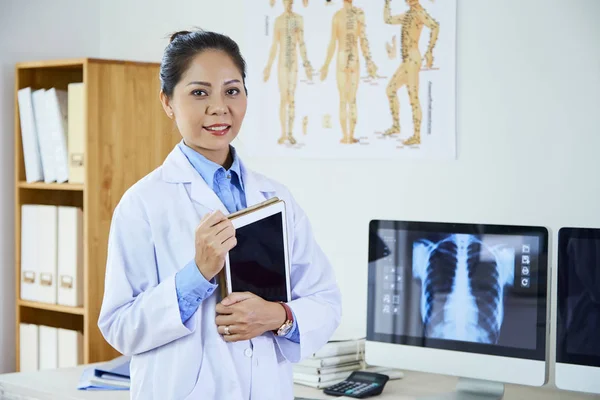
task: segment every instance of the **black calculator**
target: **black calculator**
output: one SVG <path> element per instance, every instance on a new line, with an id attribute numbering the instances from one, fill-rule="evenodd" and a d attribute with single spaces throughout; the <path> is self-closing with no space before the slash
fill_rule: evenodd
<path id="1" fill-rule="evenodd" d="M 344 381 L 324 389 L 324 394 L 335 396 L 344 396 L 356 398 L 364 398 L 381 394 L 385 385 L 390 378 L 386 375 L 369 372 L 355 371 Z"/>

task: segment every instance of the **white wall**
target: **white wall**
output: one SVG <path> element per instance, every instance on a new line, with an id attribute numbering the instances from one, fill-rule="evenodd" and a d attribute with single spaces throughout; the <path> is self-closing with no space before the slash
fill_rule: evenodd
<path id="1" fill-rule="evenodd" d="M 594 22 L 600 11 L 598 0 L 510 0 L 500 1 L 460 0 L 458 11 L 458 159 L 453 162 L 429 162 L 374 160 L 368 162 L 346 161 L 289 161 L 272 159 L 250 160 L 255 167 L 288 184 L 311 218 L 318 238 L 334 263 L 344 295 L 343 331 L 364 334 L 366 317 L 367 233 L 369 219 L 386 219 L 543 225 L 550 229 L 552 255 L 556 254 L 556 235 L 559 228 L 567 225 L 600 227 L 600 179 L 596 178 L 600 163 L 600 25 Z M 555 331 L 551 333 L 551 360 L 554 360 Z M 556 316 L 555 299 L 552 299 L 552 319 Z"/>
<path id="2" fill-rule="evenodd" d="M 288 185 L 311 219 L 318 239 L 334 264 L 344 296 L 344 319 L 339 332 L 360 335 L 365 333 L 367 225 L 372 218 L 545 225 L 552 231 L 552 255 L 556 252 L 556 231 L 563 225 L 600 226 L 600 214 L 595 210 L 600 193 L 600 182 L 592 173 L 600 168 L 600 158 L 594 156 L 600 146 L 600 28 L 594 17 L 600 14 L 600 2 L 593 0 L 496 0 L 492 1 L 460 0 L 458 14 L 458 160 L 451 162 L 373 160 L 362 162 L 353 161 L 246 159 L 251 166 Z M 169 32 L 197 26 L 230 34 L 247 52 L 252 44 L 243 42 L 243 15 L 235 13 L 244 5 L 243 0 L 181 0 L 175 3 L 166 3 L 155 0 L 122 2 L 107 0 L 100 5 L 99 53 L 101 57 L 159 61 Z M 63 21 L 63 30 L 78 31 L 78 24 L 97 23 L 92 13 L 72 9 L 73 2 L 46 3 L 41 14 L 47 14 L 51 3 L 58 17 L 64 13 L 84 16 Z M 10 259 L 12 227 L 11 208 L 12 194 L 3 190 L 0 199 L 2 214 L 9 227 L 0 232 L 0 244 L 8 250 L 0 252 Z M 1 162 L 12 168 L 9 138 L 3 135 Z M 10 98 L 3 89 L 2 121 L 12 118 Z M 99 42 L 90 41 L 68 49 L 73 53 L 94 51 Z M 59 31 L 31 26 L 32 31 L 54 41 Z M 4 170 L 0 187 L 10 188 L 12 173 Z M 59 56 L 60 47 L 43 54 L 38 52 L 35 56 Z M 4 327 L 3 316 L 13 311 L 12 305 L 0 313 L 0 321 Z M 8 284 L 12 285 L 12 265 L 9 261 Z M 16 46 L 20 49 L 29 43 L 19 39 Z M 3 74 L 4 88 L 13 83 Z M 31 52 L 21 55 L 31 59 Z"/>

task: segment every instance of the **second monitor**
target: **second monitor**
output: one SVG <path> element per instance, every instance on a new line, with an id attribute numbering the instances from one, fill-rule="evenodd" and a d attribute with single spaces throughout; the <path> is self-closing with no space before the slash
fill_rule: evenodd
<path id="1" fill-rule="evenodd" d="M 368 309 L 366 360 L 370 364 L 478 379 L 480 391 L 501 397 L 504 383 L 542 386 L 547 380 L 546 354 L 547 316 L 547 275 L 548 231 L 542 227 L 394 221 L 377 220 L 370 223 Z"/>

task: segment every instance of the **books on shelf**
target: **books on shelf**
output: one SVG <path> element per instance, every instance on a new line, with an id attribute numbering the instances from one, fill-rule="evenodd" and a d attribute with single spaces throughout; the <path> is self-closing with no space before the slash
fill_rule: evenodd
<path id="1" fill-rule="evenodd" d="M 61 206 L 30 204 L 23 204 L 21 210 L 21 300 L 78 307 L 83 305 L 83 212 L 81 208 L 66 206 Z"/>
<path id="2" fill-rule="evenodd" d="M 18 95 L 19 113 L 21 129 L 21 137 L 24 156 L 24 161 L 26 177 L 26 182 L 36 182 L 44 179 L 36 125 L 35 120 L 31 87 L 18 90 Z"/>
<path id="3" fill-rule="evenodd" d="M 84 143 L 85 125 L 84 112 L 85 90 L 84 83 L 76 83 L 68 84 L 67 91 L 55 88 L 44 89 L 24 88 L 18 91 L 18 103 L 23 155 L 27 182 L 64 183 L 83 183 L 84 177 Z"/>
<path id="4" fill-rule="evenodd" d="M 82 83 L 72 83 L 68 85 L 68 112 L 67 127 L 68 135 L 67 147 L 68 153 L 69 183 L 84 183 L 84 178 L 85 140 L 84 142 L 86 126 L 84 117 L 85 91 L 85 85 Z"/>
<path id="5" fill-rule="evenodd" d="M 20 372 L 26 372 L 37 371 L 39 368 L 39 327 L 36 325 L 24 323 L 20 323 L 19 332 L 20 351 L 19 358 Z"/>
<path id="6" fill-rule="evenodd" d="M 20 323 L 19 335 L 20 347 L 19 345 L 20 353 L 19 355 L 21 372 L 68 367 L 74 367 L 83 364 L 83 336 L 81 332 L 40 325 L 41 326 L 25 323 Z"/>

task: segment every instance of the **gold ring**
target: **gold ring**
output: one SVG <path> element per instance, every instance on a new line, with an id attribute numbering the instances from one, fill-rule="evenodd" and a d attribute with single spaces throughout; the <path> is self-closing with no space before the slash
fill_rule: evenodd
<path id="1" fill-rule="evenodd" d="M 226 326 L 225 325 L 224 330 L 225 335 L 230 335 L 229 326 Z"/>

